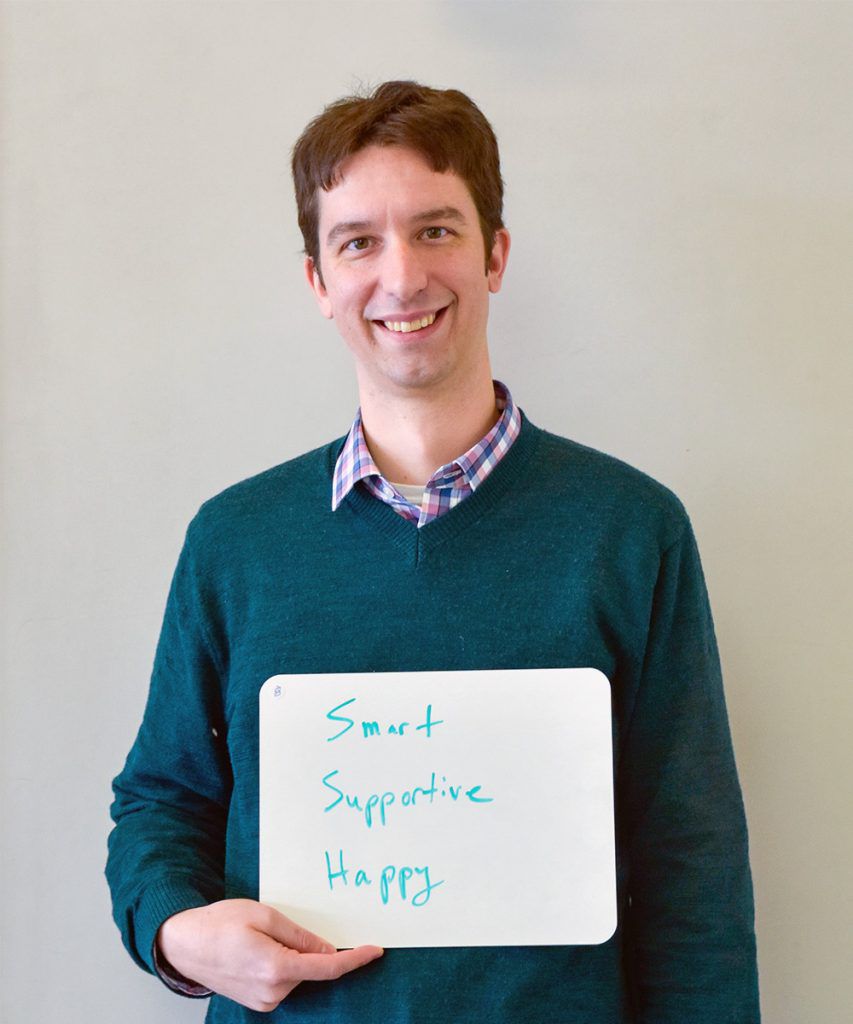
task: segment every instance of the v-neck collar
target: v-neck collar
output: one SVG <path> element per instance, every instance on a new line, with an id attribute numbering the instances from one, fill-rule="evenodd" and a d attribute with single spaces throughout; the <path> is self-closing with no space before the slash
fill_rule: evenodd
<path id="1" fill-rule="evenodd" d="M 510 486 L 517 485 L 530 468 L 533 456 L 540 443 L 543 432 L 529 421 L 522 412 L 521 431 L 510 449 L 479 487 L 463 501 L 434 520 L 419 528 L 396 512 L 387 504 L 366 492 L 362 486 L 353 487 L 336 511 L 329 513 L 337 516 L 355 514 L 370 522 L 371 527 L 390 539 L 395 545 L 410 553 L 416 565 L 437 547 L 466 529 L 500 501 Z M 330 479 L 339 450 L 333 445 L 329 469 Z"/>

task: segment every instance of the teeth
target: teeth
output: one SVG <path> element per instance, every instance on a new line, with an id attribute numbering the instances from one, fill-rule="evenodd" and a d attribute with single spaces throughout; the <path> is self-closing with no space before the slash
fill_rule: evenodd
<path id="1" fill-rule="evenodd" d="M 419 330 L 432 324 L 436 318 L 436 314 L 430 314 L 419 319 L 412 321 L 383 321 L 385 327 L 390 331 L 407 333 Z"/>

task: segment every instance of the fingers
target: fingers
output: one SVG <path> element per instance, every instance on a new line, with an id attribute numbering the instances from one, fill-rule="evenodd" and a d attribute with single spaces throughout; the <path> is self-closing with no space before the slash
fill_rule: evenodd
<path id="1" fill-rule="evenodd" d="M 293 921 L 285 915 L 270 907 L 263 907 L 270 914 L 264 925 L 264 933 L 297 955 L 292 957 L 290 966 L 298 980 L 332 980 L 360 967 L 383 955 L 384 951 L 381 947 L 366 945 L 347 950 L 337 951 L 334 945 Z"/>
<path id="2" fill-rule="evenodd" d="M 384 950 L 379 947 L 367 945 L 328 954 L 304 953 L 299 955 L 294 967 L 298 972 L 300 980 L 323 981 L 334 980 L 351 971 L 361 967 L 383 955 Z"/>
<path id="3" fill-rule="evenodd" d="M 384 952 L 378 947 L 368 946 L 337 952 L 334 946 L 271 907 L 249 900 L 224 900 L 202 908 L 194 908 L 172 916 L 162 925 L 158 934 L 158 948 L 173 969 L 188 978 L 247 1007 L 265 1012 L 272 1010 L 303 980 L 333 980 L 368 963 Z"/>
<path id="4" fill-rule="evenodd" d="M 263 932 L 283 945 L 300 953 L 313 954 L 334 954 L 336 950 L 335 946 L 298 924 L 279 912 L 270 907 L 266 907 L 270 917 L 264 922 Z"/>

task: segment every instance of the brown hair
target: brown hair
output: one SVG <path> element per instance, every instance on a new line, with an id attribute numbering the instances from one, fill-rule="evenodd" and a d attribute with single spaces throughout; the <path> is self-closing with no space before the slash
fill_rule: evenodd
<path id="1" fill-rule="evenodd" d="M 452 171 L 465 181 L 477 209 L 488 261 L 497 229 L 503 228 L 502 213 L 503 190 L 496 137 L 487 119 L 469 97 L 457 90 L 438 90 L 410 81 L 389 81 L 378 86 L 368 96 L 350 95 L 331 104 L 306 127 L 293 149 L 292 167 L 300 227 L 306 252 L 319 272 L 318 189 L 330 190 L 338 183 L 341 163 L 368 145 L 403 145 L 423 155 L 435 172 Z"/>

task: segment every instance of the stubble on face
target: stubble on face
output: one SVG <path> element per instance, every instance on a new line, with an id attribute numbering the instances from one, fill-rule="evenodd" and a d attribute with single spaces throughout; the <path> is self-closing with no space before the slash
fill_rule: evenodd
<path id="1" fill-rule="evenodd" d="M 499 288 L 508 246 L 508 235 L 499 233 L 490 267 L 483 269 L 483 239 L 476 208 L 465 183 L 456 174 L 434 172 L 419 154 L 400 147 L 371 147 L 361 151 L 344 164 L 338 185 L 319 196 L 323 278 L 308 260 L 305 267 L 322 313 L 332 319 L 356 359 L 359 386 L 378 396 L 422 395 L 431 390 L 465 386 L 465 382 L 490 373 L 486 337 L 489 292 Z"/>

